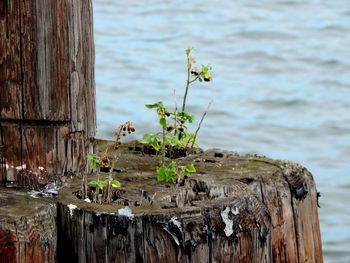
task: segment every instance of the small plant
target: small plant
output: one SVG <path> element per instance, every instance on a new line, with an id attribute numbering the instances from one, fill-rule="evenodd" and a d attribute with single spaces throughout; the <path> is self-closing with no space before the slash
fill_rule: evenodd
<path id="1" fill-rule="evenodd" d="M 171 111 L 165 107 L 162 101 L 157 102 L 153 104 L 144 105 L 149 109 L 155 109 L 159 119 L 159 123 L 161 127 L 161 132 L 155 134 L 145 133 L 142 139 L 141 143 L 151 146 L 161 158 L 160 159 L 160 165 L 157 169 L 157 177 L 158 181 L 166 181 L 170 183 L 175 183 L 178 176 L 196 172 L 193 164 L 189 164 L 184 167 L 177 167 L 175 162 L 171 162 L 170 164 L 166 164 L 166 156 L 167 148 L 172 149 L 173 147 L 182 148 L 187 151 L 189 145 L 191 151 L 195 145 L 198 146 L 197 135 L 206 113 L 206 111 L 203 116 L 195 133 L 190 132 L 187 127 L 187 124 L 194 122 L 194 116 L 185 111 L 188 93 L 190 85 L 197 81 L 211 81 L 211 65 L 206 66 L 202 65 L 201 70 L 193 67 L 195 63 L 195 58 L 190 55 L 191 49 L 186 49 L 187 65 L 187 77 L 184 95 L 182 105 L 182 109 L 179 113 L 177 106 L 176 99 L 175 100 L 175 110 Z"/>
<path id="2" fill-rule="evenodd" d="M 194 116 L 190 115 L 189 113 L 183 112 L 180 113 L 175 110 L 174 112 L 171 112 L 165 107 L 161 101 L 154 104 L 147 104 L 146 107 L 150 109 L 155 109 L 159 119 L 159 123 L 161 127 L 162 131 L 158 133 L 154 134 L 145 134 L 142 138 L 141 143 L 147 144 L 153 147 L 157 153 L 160 153 L 161 157 L 161 163 L 164 163 L 165 159 L 166 150 L 166 146 L 171 147 L 185 148 L 191 141 L 196 141 L 193 134 L 187 130 L 186 123 L 193 123 Z"/>
<path id="3" fill-rule="evenodd" d="M 157 179 L 159 182 L 164 181 L 171 183 L 176 183 L 176 179 L 180 177 L 184 177 L 188 175 L 190 173 L 194 173 L 197 171 L 192 163 L 188 164 L 185 166 L 181 166 L 177 167 L 176 163 L 172 161 L 169 165 L 165 166 L 158 167 L 157 170 Z"/>
<path id="4" fill-rule="evenodd" d="M 121 143 L 121 136 L 125 136 L 130 133 L 135 132 L 135 129 L 130 121 L 129 121 L 117 127 L 116 136 L 116 140 L 114 148 L 114 152 L 112 160 L 109 160 L 108 155 L 108 149 L 99 157 L 94 154 L 88 154 L 87 158 L 92 174 L 95 170 L 97 174 L 97 179 L 93 179 L 86 183 L 86 176 L 83 176 L 83 181 L 85 197 L 86 199 L 88 195 L 87 192 L 87 184 L 96 187 L 94 196 L 93 201 L 101 203 L 104 197 L 105 202 L 109 204 L 112 200 L 112 188 L 117 188 L 121 186 L 121 183 L 117 180 L 113 178 L 113 172 L 115 168 L 115 164 L 119 158 L 118 149 Z M 100 179 L 101 168 L 107 168 L 110 164 L 108 178 L 109 179 Z"/>

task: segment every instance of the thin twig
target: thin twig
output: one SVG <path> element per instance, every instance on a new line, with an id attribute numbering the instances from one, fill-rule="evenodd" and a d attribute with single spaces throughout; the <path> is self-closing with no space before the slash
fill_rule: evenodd
<path id="1" fill-rule="evenodd" d="M 190 149 L 192 150 L 194 146 L 195 140 L 196 142 L 197 135 L 201 127 L 203 121 L 207 113 L 208 112 L 213 101 L 212 99 L 208 105 L 208 106 L 205 112 L 204 112 L 200 121 L 197 129 L 194 135 L 194 136 Z"/>
<path id="2" fill-rule="evenodd" d="M 157 193 L 156 191 L 151 198 L 150 203 L 151 207 L 152 206 Z"/>
<path id="3" fill-rule="evenodd" d="M 177 129 L 176 131 L 177 125 L 177 116 L 178 108 L 177 101 L 176 90 L 174 89 L 173 95 L 174 94 L 175 110 L 174 114 L 175 118 L 174 127 L 174 134 L 176 137 Z"/>
<path id="4" fill-rule="evenodd" d="M 113 172 L 115 168 L 115 164 L 118 160 L 120 156 L 120 153 L 119 155 L 116 149 L 112 160 L 111 166 L 109 172 L 108 180 L 107 199 L 107 201 L 108 205 L 111 201 L 112 195 L 112 187 L 111 183 L 113 180 Z"/>
<path id="5" fill-rule="evenodd" d="M 199 77 L 200 76 L 196 76 L 195 78 L 190 81 L 189 80 L 189 84 L 190 84 L 196 81 Z"/>

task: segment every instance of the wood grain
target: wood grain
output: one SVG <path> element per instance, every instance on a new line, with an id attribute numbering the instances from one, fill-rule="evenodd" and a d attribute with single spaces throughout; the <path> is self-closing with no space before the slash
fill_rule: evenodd
<path id="1" fill-rule="evenodd" d="M 87 137 L 93 137 L 95 134 L 96 120 L 95 99 L 95 89 L 94 66 L 94 62 L 95 56 L 94 52 L 93 31 L 92 5 L 91 1 L 85 1 L 67 0 L 68 7 L 68 26 L 70 30 L 68 31 L 69 45 L 69 59 L 71 64 L 70 77 L 71 92 L 70 96 L 71 100 L 71 108 L 72 132 L 81 131 L 85 131 Z"/>
<path id="2" fill-rule="evenodd" d="M 85 168 L 85 161 L 87 152 L 93 150 L 93 139 L 96 129 L 95 90 L 94 67 L 94 54 L 92 14 L 92 0 L 5 0 L 0 2 L 0 27 L 1 31 L 0 50 L 0 92 L 0 125 L 4 127 L 1 138 L 7 146 L 14 143 L 14 150 L 6 151 L 6 159 L 9 166 L 16 162 L 16 166 L 26 164 L 26 170 L 15 176 L 18 186 L 26 184 L 25 176 L 29 173 L 38 173 L 38 167 L 43 167 L 52 177 L 61 176 L 67 172 L 78 173 Z M 14 129 L 16 132 L 13 139 L 9 136 Z"/>
<path id="3" fill-rule="evenodd" d="M 22 81 L 21 74 L 21 51 L 20 28 L 20 0 L 2 0 L 0 3 L 0 119 L 16 119 L 22 117 L 22 94 L 21 85 Z"/>
<path id="4" fill-rule="evenodd" d="M 68 51 L 68 41 L 67 37 L 68 31 L 67 7 L 66 1 L 58 1 L 35 0 L 31 1 L 21 1 L 21 13 L 23 18 L 21 21 L 22 48 L 23 86 L 24 106 L 24 114 L 23 118 L 29 120 L 52 120 L 57 121 L 70 119 L 70 107 L 69 94 L 70 90 L 69 81 L 69 73 L 70 67 L 67 53 Z"/>

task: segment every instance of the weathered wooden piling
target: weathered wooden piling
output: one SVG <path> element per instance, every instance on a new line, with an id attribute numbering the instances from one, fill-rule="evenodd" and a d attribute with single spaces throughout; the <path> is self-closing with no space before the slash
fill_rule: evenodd
<path id="1" fill-rule="evenodd" d="M 3 165 L 0 171 L 0 183 L 10 186 L 27 186 L 34 183 L 45 184 L 53 176 L 59 176 L 68 171 L 77 172 L 84 166 L 86 154 L 91 144 L 90 140 L 95 136 L 95 94 L 94 71 L 94 54 L 91 0 L 5 0 L 0 2 L 0 83 L 1 87 L 0 104 L 0 157 Z"/>
<path id="2" fill-rule="evenodd" d="M 116 165 L 122 172 L 115 173 L 115 177 L 122 182 L 123 187 L 116 192 L 114 205 L 98 205 L 85 202 L 70 193 L 80 191 L 80 180 L 71 183 L 71 187 L 61 190 L 58 205 L 58 258 L 63 262 L 73 257 L 77 262 L 99 262 L 100 257 L 106 262 L 298 262 L 323 262 L 317 208 L 317 192 L 312 176 L 305 168 L 289 162 L 254 156 L 240 156 L 231 152 L 212 150 L 176 160 L 180 166 L 192 162 L 196 165 L 197 173 L 184 180 L 180 185 L 167 185 L 158 183 L 155 178 L 156 157 L 143 154 L 142 147 L 135 142 L 122 146 L 122 154 Z M 69 204 L 74 204 L 76 208 L 68 207 Z M 126 206 L 129 210 L 129 214 L 125 214 Z"/>
<path id="3" fill-rule="evenodd" d="M 113 196 L 114 202 L 110 205 L 88 203 L 80 198 L 82 178 L 66 179 L 66 185 L 55 199 L 34 199 L 21 193 L 5 191 L 1 190 L 0 202 L 7 205 L 0 209 L 1 228 L 0 241 L 3 248 L 0 252 L 0 257 L 31 257 L 22 246 L 32 247 L 36 254 L 56 253 L 55 262 L 257 262 L 323 262 L 317 207 L 317 192 L 312 176 L 305 168 L 293 163 L 255 156 L 240 156 L 231 152 L 212 150 L 175 160 L 181 166 L 193 161 L 197 170 L 196 174 L 190 176 L 177 186 L 157 182 L 154 173 L 158 158 L 143 153 L 143 147 L 134 141 L 121 146 L 114 177 L 121 181 L 123 187 L 116 190 Z M 17 239 L 26 236 L 29 228 L 45 230 L 34 234 L 32 239 Z M 33 224 L 24 228 L 17 228 L 19 218 Z M 45 218 L 35 207 L 45 210 Z M 51 243 L 47 243 L 47 235 L 52 237 Z M 52 224 L 52 217 L 56 217 L 56 224 Z M 101 151 L 106 147 L 104 142 Z"/>
<path id="4" fill-rule="evenodd" d="M 120 157 L 115 167 L 114 177 L 121 181 L 123 187 L 114 192 L 112 205 L 93 204 L 80 199 L 81 177 L 67 177 L 57 198 L 32 198 L 25 190 L 0 187 L 0 262 L 233 262 L 323 262 L 317 207 L 317 195 L 314 181 L 310 173 L 304 168 L 292 163 L 255 156 L 243 156 L 218 150 L 211 150 L 175 160 L 180 166 L 192 161 L 198 171 L 178 185 L 170 185 L 156 182 L 155 171 L 158 161 L 157 157 L 150 155 L 136 141 L 120 146 Z M 86 153 L 92 146 L 95 128 L 94 50 L 92 32 L 92 13 L 91 0 L 2 0 L 0 4 L 0 86 L 0 184 L 7 186 L 23 186 L 37 189 L 56 177 L 62 178 L 68 170 L 75 174 L 84 168 Z M 101 151 L 112 143 L 101 142 Z"/>

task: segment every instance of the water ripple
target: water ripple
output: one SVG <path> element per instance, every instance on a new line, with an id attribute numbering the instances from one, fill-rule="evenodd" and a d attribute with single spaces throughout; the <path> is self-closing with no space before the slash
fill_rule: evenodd
<path id="1" fill-rule="evenodd" d="M 186 77 L 184 49 L 188 47 L 196 47 L 195 54 L 200 63 L 213 65 L 214 81 L 208 85 L 195 85 L 190 89 L 188 110 L 200 117 L 210 100 L 215 99 L 199 133 L 200 144 L 205 148 L 219 147 L 244 153 L 257 153 L 302 163 L 310 169 L 323 196 L 321 200 L 320 219 L 325 262 L 350 262 L 350 213 L 349 209 L 350 161 L 350 98 L 349 94 L 350 82 L 350 6 L 348 0 L 323 1 L 319 0 L 280 0 L 214 1 L 186 0 L 172 1 L 151 0 L 146 2 L 135 0 L 126 1 L 94 0 L 96 56 L 97 110 L 98 131 L 97 136 L 112 139 L 115 125 L 128 120 L 133 121 L 138 131 L 134 138 L 140 138 L 142 134 L 158 128 L 157 118 L 153 112 L 145 110 L 144 104 L 162 100 L 170 107 L 174 106 L 173 90 L 176 89 L 180 101 Z"/>

